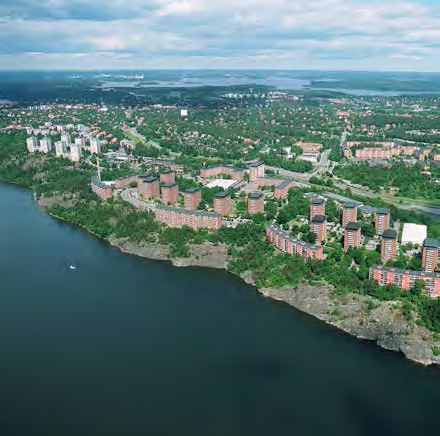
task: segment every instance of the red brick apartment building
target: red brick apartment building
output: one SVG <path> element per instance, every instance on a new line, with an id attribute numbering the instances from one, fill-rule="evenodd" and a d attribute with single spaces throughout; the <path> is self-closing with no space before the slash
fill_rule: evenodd
<path id="1" fill-rule="evenodd" d="M 318 243 L 322 243 L 326 238 L 326 227 L 327 221 L 326 216 L 320 215 L 315 215 L 312 220 L 311 222 L 310 229 L 316 236 L 316 242 Z"/>
<path id="2" fill-rule="evenodd" d="M 140 176 L 138 183 L 138 189 L 141 196 L 147 199 L 156 199 L 160 197 L 160 189 L 159 180 L 153 176 L 149 175 L 147 176 Z"/>
<path id="3" fill-rule="evenodd" d="M 214 202 L 214 211 L 222 216 L 226 216 L 230 214 L 231 208 L 231 198 L 229 193 L 225 191 L 223 191 L 216 194 L 215 193 Z"/>
<path id="4" fill-rule="evenodd" d="M 254 192 L 249 194 L 247 206 L 248 214 L 255 214 L 260 212 L 260 213 L 264 212 L 264 197 L 263 193 L 259 192 Z"/>
<path id="5" fill-rule="evenodd" d="M 344 250 L 346 250 L 351 247 L 351 248 L 355 248 L 360 246 L 361 240 L 361 227 L 359 223 L 357 222 L 352 222 L 348 223 L 345 229 L 344 236 Z"/>
<path id="6" fill-rule="evenodd" d="M 381 254 L 382 262 L 385 263 L 392 259 L 396 256 L 397 252 L 397 233 L 395 230 L 387 229 L 382 233 Z"/>
<path id="7" fill-rule="evenodd" d="M 439 257 L 440 243 L 437 239 L 426 238 L 423 245 L 422 258 L 422 267 L 425 272 L 434 272 L 438 267 L 439 261 Z"/>
<path id="8" fill-rule="evenodd" d="M 160 182 L 163 183 L 175 183 L 175 172 L 171 170 L 167 170 L 163 171 L 159 174 Z"/>
<path id="9" fill-rule="evenodd" d="M 380 235 L 386 230 L 390 228 L 390 210 L 386 208 L 379 208 L 376 210 L 375 219 L 375 226 L 376 234 Z"/>
<path id="10" fill-rule="evenodd" d="M 294 183 L 292 180 L 283 180 L 280 184 L 275 187 L 274 196 L 277 199 L 282 199 L 287 198 L 289 190 L 293 187 Z"/>
<path id="11" fill-rule="evenodd" d="M 325 215 L 325 200 L 320 197 L 316 197 L 311 199 L 310 208 L 310 221 L 312 221 L 315 216 L 318 215 Z"/>
<path id="12" fill-rule="evenodd" d="M 342 227 L 345 228 L 349 222 L 357 222 L 358 220 L 357 216 L 358 208 L 358 204 L 354 202 L 347 202 L 343 205 L 342 212 Z"/>
<path id="13" fill-rule="evenodd" d="M 98 177 L 94 176 L 91 181 L 91 188 L 94 193 L 103 200 L 107 200 L 111 198 L 112 196 L 112 190 L 111 186 L 107 185 L 100 181 Z"/>
<path id="14" fill-rule="evenodd" d="M 231 176 L 231 179 L 235 180 L 239 180 L 243 179 L 245 172 L 243 169 L 237 168 L 231 166 L 225 165 L 215 165 L 206 167 L 200 169 L 200 177 L 205 178 L 210 178 L 217 177 L 221 175 L 227 175 Z"/>
<path id="15" fill-rule="evenodd" d="M 254 182 L 260 177 L 264 177 L 265 175 L 265 167 L 264 163 L 258 162 L 260 163 L 254 163 L 250 165 L 249 166 L 249 180 L 250 182 Z"/>
<path id="16" fill-rule="evenodd" d="M 179 189 L 178 185 L 174 182 L 170 183 L 163 183 L 161 188 L 162 202 L 165 204 L 174 204 L 178 202 L 179 196 Z"/>
<path id="17" fill-rule="evenodd" d="M 222 225 L 222 219 L 220 215 L 216 213 L 212 213 L 197 211 L 191 211 L 170 206 L 158 205 L 155 213 L 157 221 L 167 224 L 168 226 L 175 227 L 188 226 L 194 229 L 219 229 Z"/>
<path id="18" fill-rule="evenodd" d="M 372 266 L 369 271 L 369 278 L 375 281 L 382 286 L 393 284 L 406 291 L 411 290 L 414 286 L 417 280 L 421 280 L 425 282 L 426 290 L 430 295 L 432 297 L 440 297 L 440 274 L 421 271 L 417 271 L 405 270 L 382 266 Z"/>
<path id="19" fill-rule="evenodd" d="M 198 188 L 190 188 L 184 192 L 184 208 L 187 210 L 197 210 L 201 201 L 202 197 L 201 194 L 201 190 Z"/>
<path id="20" fill-rule="evenodd" d="M 320 245 L 312 244 L 299 240 L 293 238 L 276 226 L 272 225 L 266 229 L 266 235 L 269 241 L 277 248 L 282 251 L 291 255 L 296 254 L 306 259 L 323 259 L 323 247 Z"/>

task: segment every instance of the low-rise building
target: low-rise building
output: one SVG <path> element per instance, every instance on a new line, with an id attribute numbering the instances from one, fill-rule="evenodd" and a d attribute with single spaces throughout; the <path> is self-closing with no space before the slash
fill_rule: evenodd
<path id="1" fill-rule="evenodd" d="M 138 183 L 138 176 L 136 175 L 130 175 L 122 177 L 116 179 L 115 182 L 115 188 L 119 189 L 126 188 L 133 184 L 133 185 Z"/>
<path id="2" fill-rule="evenodd" d="M 243 179 L 245 172 L 243 169 L 227 165 L 214 165 L 212 166 L 204 167 L 200 169 L 200 177 L 204 178 L 208 178 L 217 177 L 221 175 L 228 175 L 234 180 L 238 180 Z"/>
<path id="3" fill-rule="evenodd" d="M 107 200 L 111 198 L 112 196 L 112 190 L 111 186 L 106 184 L 101 181 L 100 180 L 98 176 L 94 175 L 92 178 L 91 183 L 91 188 L 93 192 L 103 200 Z"/>
<path id="4" fill-rule="evenodd" d="M 277 199 L 282 199 L 287 198 L 289 190 L 293 187 L 294 183 L 293 180 L 287 180 L 289 179 L 285 180 L 284 180 L 279 184 L 275 187 L 274 196 Z"/>
<path id="5" fill-rule="evenodd" d="M 294 238 L 276 226 L 273 225 L 266 228 L 266 235 L 269 241 L 277 248 L 282 251 L 291 255 L 295 255 L 296 254 L 305 259 L 323 259 L 323 247 L 320 245 L 308 243 Z"/>
<path id="6" fill-rule="evenodd" d="M 196 229 L 219 229 L 222 225 L 222 219 L 220 214 L 198 211 L 192 211 L 174 207 L 161 205 L 158 205 L 155 211 L 156 220 L 172 227 L 178 227 L 187 226 Z"/>
<path id="7" fill-rule="evenodd" d="M 405 270 L 383 266 L 376 266 L 371 267 L 369 271 L 369 278 L 377 282 L 379 285 L 384 286 L 393 284 L 406 291 L 413 289 L 417 280 L 425 281 L 425 288 L 431 297 L 440 297 L 440 274 L 420 271 Z"/>

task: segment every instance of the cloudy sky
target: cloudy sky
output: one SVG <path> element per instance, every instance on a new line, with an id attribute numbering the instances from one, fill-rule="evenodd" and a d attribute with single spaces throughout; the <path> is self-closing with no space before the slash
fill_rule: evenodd
<path id="1" fill-rule="evenodd" d="M 440 0 L 0 0 L 0 69 L 107 69 L 234 68 L 396 70 L 440 71 Z"/>

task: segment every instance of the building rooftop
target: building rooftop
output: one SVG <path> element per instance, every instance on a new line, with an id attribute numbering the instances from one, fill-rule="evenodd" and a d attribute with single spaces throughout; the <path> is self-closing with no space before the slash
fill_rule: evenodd
<path id="1" fill-rule="evenodd" d="M 325 223 L 327 219 L 328 218 L 324 215 L 315 215 L 312 220 L 312 223 Z"/>
<path id="2" fill-rule="evenodd" d="M 172 188 L 178 185 L 174 182 L 169 182 L 171 183 L 163 183 L 162 186 L 164 188 Z"/>
<path id="3" fill-rule="evenodd" d="M 211 218 L 217 218 L 221 217 L 221 215 L 215 212 L 208 212 L 193 210 L 188 210 L 171 206 L 162 205 L 158 204 L 157 207 L 158 210 L 171 211 L 188 215 L 194 215 L 203 216 Z"/>
<path id="4" fill-rule="evenodd" d="M 304 241 L 297 239 L 294 238 L 287 233 L 283 231 L 275 225 L 271 225 L 269 228 L 275 233 L 280 236 L 281 236 L 285 239 L 290 241 L 298 245 L 315 250 L 321 250 L 322 246 L 320 245 L 308 243 Z"/>
<path id="5" fill-rule="evenodd" d="M 361 227 L 360 223 L 356 222 L 351 222 L 347 224 L 346 229 L 347 230 L 352 231 L 356 231 L 360 229 Z"/>
<path id="6" fill-rule="evenodd" d="M 231 195 L 228 193 L 230 192 L 222 191 L 220 192 L 219 192 L 215 194 L 215 198 L 225 198 Z"/>
<path id="7" fill-rule="evenodd" d="M 316 205 L 320 205 L 324 203 L 326 201 L 322 198 L 320 197 L 316 197 L 311 199 L 311 204 Z"/>
<path id="8" fill-rule="evenodd" d="M 402 244 L 411 243 L 415 244 L 422 245 L 427 237 L 427 225 L 421 225 L 413 223 L 405 223 L 403 227 L 402 238 Z"/>
<path id="9" fill-rule="evenodd" d="M 256 162 L 251 164 L 250 163 L 249 167 L 256 168 L 265 164 L 262 162 Z"/>
<path id="10" fill-rule="evenodd" d="M 140 177 L 143 181 L 145 183 L 152 183 L 158 181 L 157 177 L 150 175 L 144 177 Z"/>
<path id="11" fill-rule="evenodd" d="M 190 187 L 192 188 L 187 189 L 185 192 L 189 194 L 192 194 L 197 192 L 200 191 L 200 188 L 194 187 Z"/>
<path id="12" fill-rule="evenodd" d="M 249 194 L 248 198 L 251 199 L 258 199 L 262 197 L 263 197 L 263 193 L 259 192 L 253 192 Z"/>
<path id="13" fill-rule="evenodd" d="M 166 169 L 166 170 L 161 171 L 160 174 L 169 174 L 174 172 L 174 171 L 170 169 Z"/>
<path id="14" fill-rule="evenodd" d="M 385 215 L 390 214 L 390 209 L 381 207 L 376 209 L 376 213 L 380 215 Z"/>
<path id="15" fill-rule="evenodd" d="M 422 271 L 406 270 L 392 267 L 388 267 L 380 265 L 373 265 L 370 269 L 370 270 L 375 269 L 402 274 L 408 274 L 419 277 L 425 278 L 429 278 L 433 279 L 436 278 L 440 278 L 440 273 L 434 273 Z"/>
<path id="16" fill-rule="evenodd" d="M 344 208 L 352 209 L 358 207 L 358 204 L 354 202 L 350 201 L 349 201 L 345 203 L 344 204 Z"/>
<path id="17" fill-rule="evenodd" d="M 436 239 L 432 238 L 426 238 L 424 241 L 423 246 L 429 248 L 440 248 L 440 241 Z"/>
<path id="18" fill-rule="evenodd" d="M 293 180 L 287 179 L 283 181 L 278 185 L 277 184 L 276 189 L 282 189 L 292 184 L 293 182 Z"/>
<path id="19" fill-rule="evenodd" d="M 386 229 L 388 230 L 383 231 L 382 236 L 386 239 L 397 239 L 397 233 L 396 231 L 391 229 Z"/>

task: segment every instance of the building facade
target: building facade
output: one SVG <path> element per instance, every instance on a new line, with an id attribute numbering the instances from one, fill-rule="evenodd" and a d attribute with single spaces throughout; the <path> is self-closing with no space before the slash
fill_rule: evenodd
<path id="1" fill-rule="evenodd" d="M 349 222 L 357 222 L 358 220 L 357 216 L 358 212 L 358 207 L 357 203 L 351 202 L 347 202 L 343 205 L 342 210 L 342 227 L 345 228 Z"/>
<path id="2" fill-rule="evenodd" d="M 247 209 L 248 213 L 249 214 L 254 215 L 252 214 L 260 213 L 264 212 L 264 197 L 263 193 L 259 192 L 253 192 L 248 195 Z"/>
<path id="3" fill-rule="evenodd" d="M 222 216 L 226 216 L 230 214 L 231 208 L 231 198 L 229 193 L 225 191 L 224 191 L 217 193 L 214 198 L 214 211 Z"/>
<path id="4" fill-rule="evenodd" d="M 413 289 L 417 280 L 425 281 L 425 289 L 430 295 L 430 296 L 435 298 L 440 297 L 440 274 L 421 271 L 404 270 L 396 268 L 381 266 L 372 266 L 369 271 L 369 278 L 377 282 L 379 285 L 384 286 L 393 284 L 406 291 Z"/>
<path id="5" fill-rule="evenodd" d="M 323 259 L 323 248 L 321 245 L 311 244 L 295 239 L 274 225 L 267 227 L 266 234 L 268 239 L 275 247 L 284 252 L 292 255 L 296 254 L 305 259 Z"/>
<path id="6" fill-rule="evenodd" d="M 160 182 L 163 183 L 175 183 L 175 172 L 171 170 L 167 170 L 163 171 L 159 174 Z"/>
<path id="7" fill-rule="evenodd" d="M 197 211 L 192 211 L 174 207 L 161 205 L 158 205 L 155 212 L 156 220 L 172 227 L 178 227 L 187 226 L 196 229 L 219 229 L 222 225 L 222 219 L 220 215 L 216 213 L 212 213 Z"/>
<path id="8" fill-rule="evenodd" d="M 165 204 L 176 204 L 179 198 L 179 189 L 178 185 L 174 182 L 170 183 L 163 183 L 161 188 L 162 202 Z"/>
<path id="9" fill-rule="evenodd" d="M 147 199 L 155 199 L 159 198 L 160 194 L 160 188 L 159 181 L 156 177 L 152 176 L 140 176 L 138 180 L 138 189 L 141 196 Z"/>
<path id="10" fill-rule="evenodd" d="M 376 210 L 375 219 L 375 226 L 376 234 L 381 235 L 386 230 L 390 228 L 390 210 L 386 208 L 379 208 Z"/>
<path id="11" fill-rule="evenodd" d="M 319 197 L 315 197 L 311 199 L 310 208 L 310 218 L 309 216 L 310 222 L 311 222 L 316 215 L 321 215 L 321 216 L 325 215 L 325 201 L 323 198 Z"/>
<path id="12" fill-rule="evenodd" d="M 357 222 L 352 222 L 347 224 L 345 228 L 344 237 L 344 250 L 348 250 L 350 248 L 355 248 L 360 246 L 361 240 L 361 227 L 359 223 Z"/>
<path id="13" fill-rule="evenodd" d="M 438 240 L 429 238 L 424 241 L 422 252 L 422 267 L 425 272 L 433 272 L 438 269 L 440 244 Z"/>
<path id="14" fill-rule="evenodd" d="M 327 221 L 326 216 L 320 215 L 315 215 L 312 220 L 311 223 L 310 228 L 311 232 L 315 234 L 316 236 L 316 241 L 317 243 L 321 243 L 325 241 L 326 237 L 326 229 Z"/>
<path id="15" fill-rule="evenodd" d="M 250 182 L 254 182 L 260 177 L 264 177 L 265 175 L 265 167 L 264 163 L 259 162 L 261 163 L 254 163 L 250 165 L 249 166 L 249 180 Z"/>
<path id="16" fill-rule="evenodd" d="M 397 233 L 395 230 L 387 229 L 382 233 L 381 252 L 381 258 L 383 263 L 387 263 L 387 262 L 395 257 L 397 253 Z"/>
<path id="17" fill-rule="evenodd" d="M 217 177 L 221 175 L 228 175 L 234 180 L 239 180 L 243 179 L 245 172 L 243 169 L 238 168 L 227 165 L 216 165 L 212 166 L 204 167 L 200 169 L 200 177 L 204 178 L 208 178 Z"/>
<path id="18" fill-rule="evenodd" d="M 202 197 L 200 188 L 190 188 L 184 192 L 184 208 L 187 210 L 197 210 L 201 201 Z"/>
<path id="19" fill-rule="evenodd" d="M 292 180 L 283 180 L 282 182 L 275 187 L 274 196 L 277 199 L 283 199 L 287 198 L 289 190 L 293 187 L 294 183 Z"/>
<path id="20" fill-rule="evenodd" d="M 93 192 L 103 200 L 107 200 L 111 198 L 112 196 L 112 191 L 111 187 L 101 182 L 97 176 L 93 176 L 91 182 L 91 188 Z"/>

